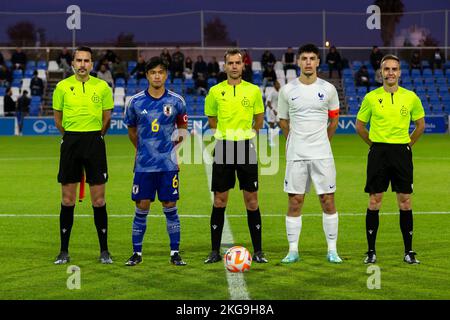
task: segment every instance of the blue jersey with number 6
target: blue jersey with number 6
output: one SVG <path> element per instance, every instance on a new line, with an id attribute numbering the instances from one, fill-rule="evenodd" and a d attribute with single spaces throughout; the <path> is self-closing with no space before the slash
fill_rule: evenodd
<path id="1" fill-rule="evenodd" d="M 179 171 L 178 166 L 175 147 L 175 143 L 177 140 L 177 126 L 187 124 L 186 104 L 183 97 L 171 91 L 166 89 L 164 95 L 157 99 L 152 97 L 148 92 L 148 90 L 142 91 L 132 97 L 126 107 L 124 123 L 129 127 L 136 127 L 138 136 L 137 149 L 134 172 L 154 172 Z"/>

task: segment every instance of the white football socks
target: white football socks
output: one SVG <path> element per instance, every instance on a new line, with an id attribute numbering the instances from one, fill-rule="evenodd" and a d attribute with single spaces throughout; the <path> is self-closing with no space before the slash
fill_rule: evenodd
<path id="1" fill-rule="evenodd" d="M 289 245 L 289 252 L 298 252 L 298 248 L 299 238 L 301 232 L 302 224 L 302 216 L 296 217 L 295 217 L 286 216 L 286 229 L 287 237 Z"/>
<path id="2" fill-rule="evenodd" d="M 323 228 L 326 238 L 328 246 L 328 251 L 333 250 L 331 251 L 336 251 L 336 247 L 338 231 L 338 214 L 337 212 L 334 214 L 329 214 L 323 213 Z"/>

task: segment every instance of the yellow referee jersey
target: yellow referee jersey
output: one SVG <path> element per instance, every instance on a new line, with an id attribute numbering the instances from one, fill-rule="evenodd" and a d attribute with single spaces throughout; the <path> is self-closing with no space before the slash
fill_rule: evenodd
<path id="1" fill-rule="evenodd" d="M 264 113 L 264 108 L 261 91 L 259 87 L 243 80 L 237 85 L 230 85 L 226 80 L 210 88 L 209 92 L 205 100 L 205 115 L 210 116 L 217 117 L 218 121 L 215 136 L 218 139 L 239 141 L 253 138 L 255 134 L 252 130 L 253 118 L 255 114 Z"/>
<path id="2" fill-rule="evenodd" d="M 90 76 L 87 82 L 82 82 L 76 79 L 75 74 L 58 83 L 53 94 L 53 110 L 63 111 L 62 125 L 65 131 L 83 132 L 98 131 L 102 130 L 102 124 L 103 110 L 113 109 L 114 105 L 112 91 L 106 82 L 100 79 Z"/>
<path id="3" fill-rule="evenodd" d="M 367 93 L 363 100 L 359 111 L 357 115 L 357 119 L 365 123 L 370 122 L 369 139 L 373 142 L 396 144 L 406 144 L 411 141 L 409 132 L 410 122 L 423 118 L 425 114 L 421 101 L 414 92 L 401 87 L 394 93 L 385 92 L 384 86 Z"/>

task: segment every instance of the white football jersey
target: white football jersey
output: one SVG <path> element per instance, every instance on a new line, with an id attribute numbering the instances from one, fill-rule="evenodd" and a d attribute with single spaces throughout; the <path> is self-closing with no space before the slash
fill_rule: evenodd
<path id="1" fill-rule="evenodd" d="M 296 78 L 280 89 L 278 101 L 278 115 L 280 119 L 285 119 L 290 120 L 290 129 L 286 144 L 286 161 L 322 159 L 333 158 L 331 147 L 327 134 L 329 111 L 334 111 L 339 109 L 339 98 L 335 87 L 331 83 L 319 78 L 312 84 L 306 85 L 302 83 Z"/>

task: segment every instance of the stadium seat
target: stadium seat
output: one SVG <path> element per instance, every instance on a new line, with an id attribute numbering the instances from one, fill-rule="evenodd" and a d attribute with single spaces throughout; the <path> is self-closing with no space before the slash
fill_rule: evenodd
<path id="1" fill-rule="evenodd" d="M 47 66 L 48 66 L 46 61 L 45 60 L 42 60 L 38 61 L 37 65 L 37 69 L 40 69 L 47 70 Z"/>
<path id="2" fill-rule="evenodd" d="M 185 79 L 184 86 L 186 90 L 193 90 L 195 87 L 195 83 L 193 79 Z"/>
<path id="3" fill-rule="evenodd" d="M 38 69 L 37 72 L 38 70 L 38 77 L 42 79 L 45 83 L 47 80 L 47 78 L 46 71 L 42 69 Z"/>
<path id="4" fill-rule="evenodd" d="M 436 85 L 440 87 L 447 87 L 447 80 L 444 78 L 438 78 L 436 81 Z"/>
<path id="5" fill-rule="evenodd" d="M 40 104 L 30 104 L 29 111 L 29 116 L 39 116 L 40 111 L 41 107 Z"/>
<path id="6" fill-rule="evenodd" d="M 126 90 L 127 95 L 133 95 L 137 93 L 138 89 L 137 85 L 135 84 L 132 85 L 128 84 Z"/>
<path id="7" fill-rule="evenodd" d="M 13 79 L 21 79 L 23 78 L 23 74 L 22 70 L 18 69 L 17 69 L 13 71 Z"/>
<path id="8" fill-rule="evenodd" d="M 426 88 L 423 86 L 416 86 L 415 90 L 413 91 L 415 91 L 417 95 L 424 94 L 426 94 Z"/>
<path id="9" fill-rule="evenodd" d="M 262 67 L 260 62 L 258 61 L 253 61 L 252 64 L 252 70 L 255 71 L 262 71 Z"/>
<path id="10" fill-rule="evenodd" d="M 225 63 L 224 61 L 218 61 L 219 67 L 220 70 L 223 71 L 224 71 L 224 67 Z"/>
<path id="11" fill-rule="evenodd" d="M 0 97 L 2 97 L 6 95 L 6 88 L 4 87 L 0 87 Z M 3 101 L 3 98 L 0 99 L 1 100 Z"/>
<path id="12" fill-rule="evenodd" d="M 24 78 L 25 78 L 29 79 L 33 77 L 34 69 L 26 69 L 24 73 Z"/>
<path id="13" fill-rule="evenodd" d="M 217 85 L 217 81 L 216 78 L 208 78 L 207 81 L 208 88 L 209 88 L 215 85 L 216 83 Z"/>
<path id="14" fill-rule="evenodd" d="M 11 85 L 13 87 L 21 87 L 22 80 L 20 79 L 13 79 Z"/>
<path id="15" fill-rule="evenodd" d="M 36 62 L 33 60 L 29 60 L 28 62 L 27 60 L 26 68 L 29 69 L 35 69 L 36 67 Z"/>
<path id="16" fill-rule="evenodd" d="M 114 94 L 114 105 L 117 106 L 124 107 L 125 105 L 125 95 L 118 95 Z"/>
<path id="17" fill-rule="evenodd" d="M 137 79 L 133 78 L 129 78 L 127 82 L 128 87 L 129 85 L 133 85 L 137 86 L 138 82 L 137 83 Z"/>
<path id="18" fill-rule="evenodd" d="M 177 85 L 181 85 L 183 84 L 183 80 L 180 78 L 174 78 L 172 82 L 173 84 Z"/>
<path id="19" fill-rule="evenodd" d="M 420 76 L 415 76 L 417 77 L 412 77 L 413 82 L 415 86 L 420 85 L 422 85 L 424 83 L 424 79 Z"/>
<path id="20" fill-rule="evenodd" d="M 356 86 L 355 88 L 357 93 L 360 95 L 363 94 L 361 95 L 365 95 L 367 92 L 367 87 L 365 86 Z"/>
<path id="21" fill-rule="evenodd" d="M 414 78 L 414 81 L 416 77 L 421 77 L 421 73 L 419 69 L 412 69 L 411 72 L 411 77 Z"/>
<path id="22" fill-rule="evenodd" d="M 431 73 L 431 69 L 429 68 L 431 68 L 430 64 L 428 60 L 422 60 L 421 63 L 423 70 L 424 74 L 426 70 L 429 70 Z"/>
<path id="23" fill-rule="evenodd" d="M 441 69 L 435 69 L 434 72 L 434 76 L 437 78 L 443 77 L 444 75 L 443 70 Z"/>
<path id="24" fill-rule="evenodd" d="M 116 88 L 123 87 L 121 88 L 125 87 L 125 79 L 123 78 L 117 78 L 115 82 L 115 86 Z"/>
<path id="25" fill-rule="evenodd" d="M 57 62 L 58 61 L 52 60 L 50 60 L 48 66 L 48 71 L 51 72 L 61 72 L 62 70 L 59 66 Z"/>
<path id="26" fill-rule="evenodd" d="M 275 66 L 274 64 L 274 68 L 275 72 L 277 70 L 283 70 L 284 72 L 284 67 L 282 62 L 280 61 L 276 61 Z"/>
<path id="27" fill-rule="evenodd" d="M 278 80 L 279 77 L 280 78 L 284 78 L 286 77 L 285 73 L 283 69 L 279 69 L 275 70 L 275 72 Z"/>
<path id="28" fill-rule="evenodd" d="M 36 103 L 41 104 L 42 100 L 41 96 L 31 96 L 31 103 Z"/>
<path id="29" fill-rule="evenodd" d="M 425 78 L 424 80 L 425 86 L 429 87 L 430 86 L 434 86 L 435 81 L 434 78 Z"/>
<path id="30" fill-rule="evenodd" d="M 123 96 L 125 95 L 125 91 L 124 87 L 116 87 L 114 90 L 114 95 L 118 95 Z"/>

